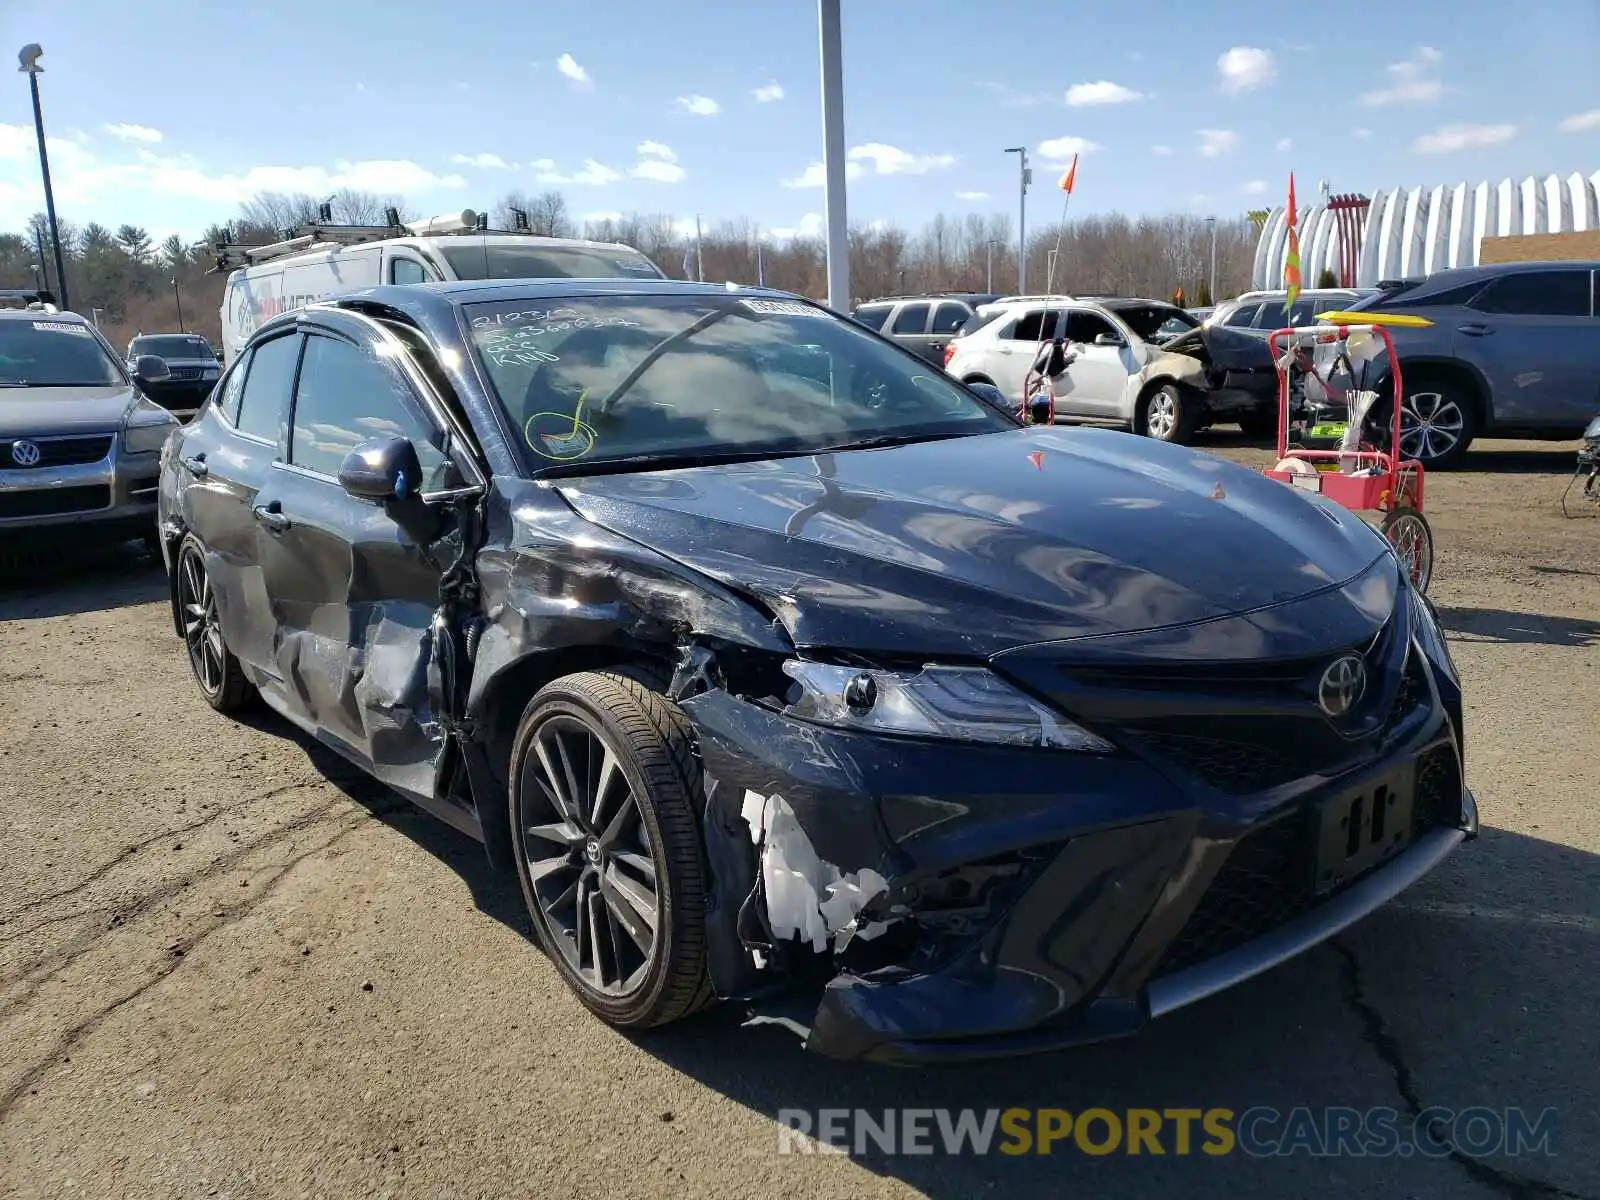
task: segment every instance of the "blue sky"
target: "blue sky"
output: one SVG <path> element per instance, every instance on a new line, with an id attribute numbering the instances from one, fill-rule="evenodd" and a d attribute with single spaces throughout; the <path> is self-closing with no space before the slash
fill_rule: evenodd
<path id="1" fill-rule="evenodd" d="M 352 0 L 309 6 L 73 1 L 5 8 L 0 46 L 44 45 L 43 97 L 61 217 L 190 234 L 234 214 L 239 200 L 256 190 L 400 192 L 424 214 L 490 205 L 508 189 L 562 189 L 575 215 L 640 211 L 714 220 L 745 216 L 775 231 L 819 228 L 823 190 L 799 185 L 821 152 L 816 4 L 810 0 L 633 0 L 525 5 Z M 1038 169 L 1029 222 L 1055 218 L 1058 195 L 1047 188 L 1074 146 L 1084 146 L 1073 211 L 1238 213 L 1280 202 L 1290 168 L 1304 196 L 1325 176 L 1338 191 L 1600 169 L 1600 6 L 1593 0 L 1541 0 L 1520 23 L 1499 8 L 1420 0 L 1366 8 L 1248 3 L 1061 4 L 1024 25 L 1007 6 L 844 0 L 845 135 L 854 155 L 850 218 L 916 227 L 935 213 L 1015 211 L 1016 163 L 1002 149 L 1026 143 Z M 16 228 L 42 204 L 25 77 L 9 70 L 0 109 L 0 229 Z"/>

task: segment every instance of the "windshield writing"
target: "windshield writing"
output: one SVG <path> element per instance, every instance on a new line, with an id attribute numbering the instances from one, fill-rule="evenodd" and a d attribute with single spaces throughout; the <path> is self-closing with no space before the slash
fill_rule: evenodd
<path id="1" fill-rule="evenodd" d="M 503 408 L 522 435 L 533 469 L 564 463 L 751 453 L 798 453 L 889 436 L 945 436 L 1013 428 L 1014 419 L 991 408 L 935 370 L 821 308 L 796 302 L 715 297 L 646 297 L 585 298 L 565 305 L 480 304 L 467 306 L 473 341 Z"/>

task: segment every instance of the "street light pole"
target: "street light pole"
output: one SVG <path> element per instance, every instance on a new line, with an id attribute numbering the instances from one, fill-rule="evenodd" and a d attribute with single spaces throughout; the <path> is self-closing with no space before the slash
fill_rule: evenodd
<path id="1" fill-rule="evenodd" d="M 993 295 L 993 254 L 995 243 L 995 239 L 987 239 L 986 244 L 986 293 Z"/>
<path id="2" fill-rule="evenodd" d="M 1026 294 L 1026 225 L 1025 218 L 1027 189 L 1031 179 L 1031 170 L 1028 166 L 1027 151 L 1025 147 L 1006 148 L 1006 153 L 1019 155 L 1019 222 L 1018 245 L 1019 262 L 1018 269 L 1018 294 Z"/>
<path id="3" fill-rule="evenodd" d="M 840 0 L 819 0 L 819 21 L 827 224 L 827 301 L 830 308 L 841 314 L 848 312 L 850 301 L 849 252 L 846 195 L 846 159 L 844 130 Z"/>
<path id="4" fill-rule="evenodd" d="M 174 295 L 177 308 L 177 315 L 179 332 L 185 332 L 181 301 L 181 296 L 177 277 L 174 275 L 171 280 L 173 287 Z"/>
<path id="5" fill-rule="evenodd" d="M 39 44 L 28 44 L 19 51 L 19 71 L 29 75 L 30 87 L 48 224 L 51 238 L 57 279 L 58 303 L 63 310 L 69 307 L 67 283 L 64 270 L 64 261 L 52 190 L 38 81 L 38 76 L 44 69 L 37 64 L 43 52 Z"/>
<path id="6" fill-rule="evenodd" d="M 1209 296 L 1212 304 L 1218 303 L 1216 292 L 1216 217 L 1207 217 L 1207 222 L 1210 228 L 1210 263 Z"/>

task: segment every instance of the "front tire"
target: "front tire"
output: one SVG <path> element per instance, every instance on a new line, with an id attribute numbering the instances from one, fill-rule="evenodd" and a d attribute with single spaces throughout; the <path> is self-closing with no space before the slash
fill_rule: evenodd
<path id="1" fill-rule="evenodd" d="M 702 787 L 689 722 L 679 709 L 631 672 L 583 672 L 559 678 L 542 688 L 528 704 L 514 738 L 510 761 L 509 814 L 519 880 L 538 942 L 584 1006 L 615 1027 L 641 1029 L 664 1025 L 690 1014 L 710 1000 L 704 915 L 709 887 L 696 811 Z"/>
<path id="2" fill-rule="evenodd" d="M 1136 410 L 1134 426 L 1135 432 L 1156 440 L 1178 444 L 1189 444 L 1197 427 L 1200 414 L 1198 401 L 1174 383 L 1165 383 L 1149 390 L 1140 399 Z"/>
<path id="3" fill-rule="evenodd" d="M 203 548 L 198 539 L 191 533 L 181 543 L 176 566 L 179 615 L 192 672 L 203 697 L 212 708 L 221 713 L 235 713 L 247 708 L 255 697 L 255 688 L 244 675 L 241 665 L 228 648 L 222 634 L 215 595 L 206 569 Z"/>
<path id="4" fill-rule="evenodd" d="M 1414 382 L 1408 375 L 1405 380 L 1406 393 L 1401 412 L 1401 457 L 1419 461 L 1426 470 L 1448 469 L 1458 464 L 1467 452 L 1478 431 L 1477 405 L 1468 391 L 1452 380 L 1420 373 Z"/>

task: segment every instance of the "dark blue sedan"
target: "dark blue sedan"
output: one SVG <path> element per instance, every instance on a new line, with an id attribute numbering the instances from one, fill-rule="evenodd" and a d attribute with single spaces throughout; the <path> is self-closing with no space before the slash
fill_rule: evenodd
<path id="1" fill-rule="evenodd" d="M 618 1027 L 659 1027 L 720 998 L 764 1005 L 805 988 L 807 1045 L 833 1057 L 924 1061 L 1025 1052 L 1117 1035 L 1275 965 L 1347 926 L 1417 880 L 1477 829 L 1462 771 L 1461 687 L 1437 623 L 1379 534 L 1346 511 L 1208 455 L 1111 431 L 1024 427 L 992 394 L 971 390 L 858 324 L 779 292 L 663 282 L 559 280 L 373 288 L 311 306 L 264 324 L 163 456 L 159 513 L 174 619 L 202 694 L 220 712 L 262 702 L 390 787 L 485 844 L 492 863 L 517 873 L 540 944 L 585 1006 Z"/>

